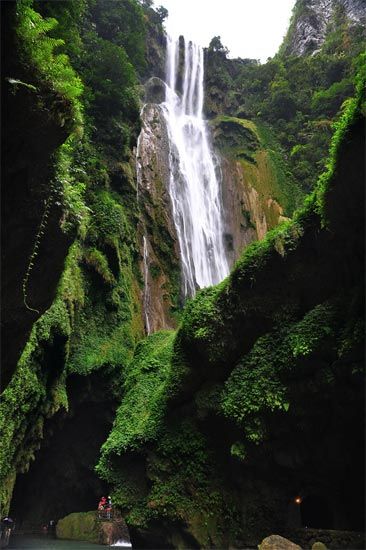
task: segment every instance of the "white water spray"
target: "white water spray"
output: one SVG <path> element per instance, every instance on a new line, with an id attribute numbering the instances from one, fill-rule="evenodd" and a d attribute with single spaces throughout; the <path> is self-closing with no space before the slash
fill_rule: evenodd
<path id="1" fill-rule="evenodd" d="M 132 544 L 128 541 L 126 541 L 122 539 L 119 540 L 113 544 L 109 545 L 112 547 L 121 547 L 132 548 Z"/>
<path id="2" fill-rule="evenodd" d="M 204 63 L 203 48 L 191 42 L 185 42 L 185 50 L 182 95 L 178 95 L 177 86 L 179 67 L 179 41 L 169 38 L 167 42 L 166 99 L 162 106 L 167 125 L 170 145 L 170 172 L 169 191 L 171 196 L 173 217 L 179 242 L 182 263 L 183 291 L 185 296 L 193 296 L 197 289 L 219 283 L 229 272 L 223 239 L 224 228 L 221 201 L 220 185 L 215 170 L 215 158 L 210 146 L 205 122 L 203 118 L 203 89 Z"/>
<path id="3" fill-rule="evenodd" d="M 151 297 L 150 294 L 149 279 L 148 256 L 148 245 L 146 236 L 144 234 L 143 239 L 143 261 L 144 283 L 143 304 L 143 308 L 145 320 L 145 324 L 146 332 L 149 335 L 151 332 L 151 326 L 149 317 Z"/>

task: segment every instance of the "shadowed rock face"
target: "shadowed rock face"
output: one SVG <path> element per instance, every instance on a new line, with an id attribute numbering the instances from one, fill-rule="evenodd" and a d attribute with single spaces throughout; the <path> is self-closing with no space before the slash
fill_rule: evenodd
<path id="1" fill-rule="evenodd" d="M 336 7 L 340 6 L 344 9 L 344 13 L 349 21 L 350 25 L 363 25 L 365 22 L 365 4 L 363 0 L 308 0 L 302 2 L 301 11 L 293 23 L 293 28 L 290 30 L 289 43 L 285 53 L 288 55 L 304 55 L 313 53 L 320 49 L 326 37 L 328 26 L 334 15 Z M 297 5 L 301 4 L 298 1 Z"/>
<path id="2" fill-rule="evenodd" d="M 145 102 L 148 103 L 157 103 L 155 104 L 162 103 L 165 99 L 166 89 L 166 85 L 163 80 L 157 77 L 152 77 L 144 84 L 145 94 Z"/>
<path id="3" fill-rule="evenodd" d="M 51 418 L 46 421 L 44 427 L 44 441 L 28 471 L 18 474 L 11 503 L 10 515 L 17 518 L 18 528 L 37 527 L 52 518 L 56 520 L 73 512 L 95 509 L 101 496 L 107 494 L 108 488 L 95 474 L 94 467 L 102 444 L 112 425 L 116 402 L 111 398 L 110 375 L 101 371 L 86 377 L 75 375 L 68 379 L 67 390 L 69 398 L 69 411 L 59 411 Z"/>
<path id="4" fill-rule="evenodd" d="M 51 305 L 70 241 L 60 229 L 61 209 L 55 205 L 50 208 L 47 220 L 47 230 L 40 241 L 38 252 L 27 286 L 27 299 L 30 305 L 40 312 L 31 311 L 24 306 L 22 287 L 37 234 L 45 209 L 45 202 L 50 197 L 51 157 L 57 147 L 64 142 L 68 134 L 60 115 L 67 119 L 69 107 L 63 99 L 49 90 L 38 90 L 24 84 L 30 78 L 18 63 L 16 55 L 4 55 L 16 49 L 13 33 L 14 2 L 6 2 L 1 4 L 2 26 L 2 117 L 2 176 L 1 180 L 2 208 L 1 214 L 2 228 L 2 389 L 6 386 L 13 372 L 34 321 Z"/>

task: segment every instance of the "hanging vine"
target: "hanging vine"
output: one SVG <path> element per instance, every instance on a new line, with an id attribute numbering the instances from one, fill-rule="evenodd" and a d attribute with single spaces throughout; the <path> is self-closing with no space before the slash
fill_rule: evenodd
<path id="1" fill-rule="evenodd" d="M 36 309 L 31 307 L 28 303 L 27 288 L 29 280 L 34 264 L 35 259 L 38 254 L 40 242 L 42 237 L 44 233 L 53 199 L 53 195 L 52 191 L 50 195 L 44 202 L 45 206 L 35 240 L 24 279 L 23 280 L 22 288 L 23 294 L 23 301 L 26 308 L 31 311 L 35 312 L 39 314 L 40 312 Z"/>

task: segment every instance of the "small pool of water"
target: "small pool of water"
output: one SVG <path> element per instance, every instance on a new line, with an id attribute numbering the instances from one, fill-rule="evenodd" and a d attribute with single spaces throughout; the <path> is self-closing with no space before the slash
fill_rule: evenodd
<path id="1" fill-rule="evenodd" d="M 96 550 L 99 548 L 110 548 L 103 545 L 93 544 L 88 542 L 74 541 L 55 539 L 47 536 L 33 535 L 29 535 L 25 536 L 21 535 L 12 535 L 9 544 L 8 548 L 20 550 L 26 549 L 53 550 Z"/>

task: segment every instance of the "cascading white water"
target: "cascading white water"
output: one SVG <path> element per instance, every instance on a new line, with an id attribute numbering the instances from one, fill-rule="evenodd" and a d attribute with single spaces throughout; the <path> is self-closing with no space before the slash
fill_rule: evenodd
<path id="1" fill-rule="evenodd" d="M 144 281 L 143 306 L 144 315 L 145 319 L 145 328 L 148 335 L 151 333 L 151 326 L 149 317 L 151 297 L 150 296 L 149 278 L 148 259 L 148 245 L 146 236 L 144 234 L 143 239 L 143 259 Z"/>
<path id="2" fill-rule="evenodd" d="M 113 544 L 110 544 L 111 547 L 121 547 L 132 548 L 132 546 L 131 542 L 121 539 L 119 540 Z"/>
<path id="3" fill-rule="evenodd" d="M 215 170 L 215 158 L 208 139 L 206 124 L 203 118 L 203 108 L 204 92 L 203 88 L 204 66 L 203 48 L 185 40 L 184 68 L 182 94 L 178 94 L 177 85 L 179 66 L 179 41 L 168 37 L 167 45 L 166 98 L 162 106 L 167 126 L 170 145 L 170 174 L 169 189 L 172 205 L 173 216 L 179 242 L 183 277 L 183 291 L 185 296 L 193 296 L 197 289 L 219 283 L 229 272 L 223 239 L 224 226 L 223 221 L 220 186 Z"/>

